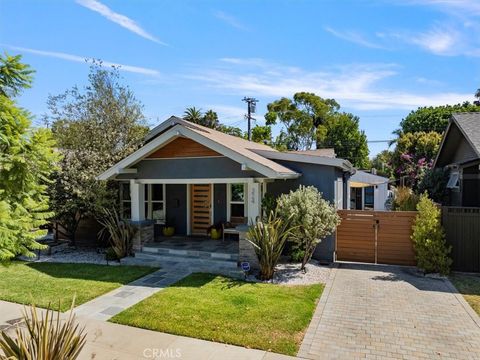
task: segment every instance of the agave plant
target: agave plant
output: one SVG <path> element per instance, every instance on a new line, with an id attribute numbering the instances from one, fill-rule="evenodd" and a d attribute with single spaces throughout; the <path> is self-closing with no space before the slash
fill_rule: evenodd
<path id="1" fill-rule="evenodd" d="M 274 271 L 281 255 L 287 239 L 292 233 L 292 228 L 290 228 L 288 222 L 277 216 L 277 213 L 272 211 L 264 221 L 259 221 L 250 227 L 247 234 L 247 240 L 253 245 L 260 264 L 260 278 L 263 280 L 269 280 L 273 278 Z"/>
<path id="2" fill-rule="evenodd" d="M 86 334 L 84 332 L 84 328 L 79 328 L 79 325 L 75 323 L 75 317 L 72 310 L 73 304 L 69 317 L 65 320 L 60 320 L 60 312 L 56 312 L 55 316 L 53 309 L 48 309 L 43 315 L 39 315 L 35 306 L 31 306 L 28 312 L 26 308 L 23 313 L 23 323 L 26 326 L 18 325 L 14 336 L 9 336 L 3 330 L 0 334 L 0 360 L 8 360 L 17 359 L 26 360 L 72 360 L 78 357 L 85 343 Z"/>
<path id="3" fill-rule="evenodd" d="M 130 223 L 120 218 L 119 213 L 115 210 L 103 209 L 103 217 L 99 221 L 103 226 L 99 233 L 100 237 L 106 236 L 108 237 L 112 248 L 119 259 L 131 255 L 133 243 L 133 238 L 135 234 L 135 227 Z"/>

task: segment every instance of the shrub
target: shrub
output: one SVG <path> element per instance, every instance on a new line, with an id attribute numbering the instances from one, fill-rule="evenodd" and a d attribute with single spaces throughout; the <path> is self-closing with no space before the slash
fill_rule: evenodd
<path id="1" fill-rule="evenodd" d="M 105 253 L 105 259 L 108 261 L 118 261 L 119 259 L 116 252 L 115 251 L 112 247 L 107 248 L 107 249 Z"/>
<path id="2" fill-rule="evenodd" d="M 425 273 L 433 273 L 448 274 L 452 260 L 448 257 L 452 247 L 447 246 L 445 239 L 445 234 L 441 224 L 441 211 L 428 196 L 425 192 L 420 198 L 417 208 L 418 212 L 413 229 L 412 239 L 417 261 L 417 266 L 425 271 Z"/>
<path id="3" fill-rule="evenodd" d="M 302 250 L 298 248 L 295 249 L 290 253 L 291 261 L 296 263 L 301 262 L 302 262 L 305 255 L 305 252 Z"/>
<path id="4" fill-rule="evenodd" d="M 76 359 L 79 355 L 85 343 L 85 338 L 84 329 L 80 329 L 75 322 L 75 318 L 72 309 L 69 316 L 65 321 L 60 319 L 60 312 L 57 312 L 55 317 L 53 310 L 49 309 L 40 317 L 35 306 L 31 306 L 29 313 L 25 310 L 23 315 L 23 319 L 25 324 L 25 329 L 18 326 L 15 333 L 16 337 L 11 337 L 4 332 L 0 333 L 0 349 L 5 355 L 0 354 L 0 359 L 30 359 L 53 360 L 57 359 L 68 360 Z"/>
<path id="5" fill-rule="evenodd" d="M 288 222 L 277 216 L 276 212 L 271 212 L 264 221 L 259 221 L 254 225 L 249 228 L 247 235 L 247 240 L 253 245 L 260 264 L 260 278 L 263 280 L 269 280 L 273 278 L 274 271 L 283 250 L 286 240 L 291 234 L 292 229 L 288 228 Z"/>
<path id="6" fill-rule="evenodd" d="M 394 190 L 393 206 L 393 210 L 398 211 L 415 211 L 419 200 L 419 197 L 410 188 L 401 186 Z"/>
<path id="7" fill-rule="evenodd" d="M 113 210 L 103 209 L 103 217 L 99 221 L 103 226 L 99 233 L 100 238 L 106 236 L 108 237 L 112 248 L 116 254 L 118 259 L 128 256 L 132 254 L 133 240 L 136 230 L 134 226 L 129 222 L 121 219 L 117 211 Z"/>
<path id="8" fill-rule="evenodd" d="M 316 247 L 321 241 L 325 237 L 333 233 L 336 227 L 340 223 L 340 218 L 337 214 L 335 207 L 323 198 L 321 193 L 313 186 L 306 187 L 300 186 L 296 191 L 292 191 L 288 194 L 284 194 L 280 196 L 277 203 L 277 207 L 279 214 L 285 221 L 289 221 L 293 228 L 292 239 L 296 244 L 296 248 L 304 252 L 301 269 L 304 270 L 306 264 L 311 258 Z"/>

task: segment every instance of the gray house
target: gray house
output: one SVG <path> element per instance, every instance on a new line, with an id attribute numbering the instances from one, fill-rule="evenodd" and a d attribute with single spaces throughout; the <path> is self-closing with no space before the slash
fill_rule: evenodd
<path id="1" fill-rule="evenodd" d="M 348 182 L 350 175 L 356 171 L 349 162 L 335 157 L 332 151 L 279 152 L 268 146 L 225 134 L 172 116 L 156 127 L 147 135 L 145 145 L 100 175 L 98 180 L 115 180 L 121 183 L 121 200 L 124 216 L 140 224 L 157 224 L 174 223 L 176 233 L 186 239 L 190 236 L 205 236 L 207 228 L 212 224 L 226 222 L 237 224 L 253 222 L 261 215 L 261 201 L 266 194 L 277 196 L 295 189 L 300 185 L 313 185 L 339 209 L 347 208 L 350 201 Z M 316 252 L 316 258 L 333 260 L 334 240 L 332 236 L 321 243 Z M 145 245 L 143 238 L 140 248 Z M 147 240 L 151 240 L 151 236 L 146 236 Z"/>
<path id="2" fill-rule="evenodd" d="M 480 207 L 480 112 L 462 113 L 453 114 L 443 138 L 439 151 L 435 160 L 434 167 L 446 169 L 449 173 L 449 180 L 447 186 L 449 190 L 449 200 L 447 205 L 451 206 L 474 207 Z"/>

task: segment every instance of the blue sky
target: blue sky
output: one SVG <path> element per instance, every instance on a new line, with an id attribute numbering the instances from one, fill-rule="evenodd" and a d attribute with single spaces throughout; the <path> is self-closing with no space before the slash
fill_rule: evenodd
<path id="1" fill-rule="evenodd" d="M 263 125 L 266 103 L 283 96 L 289 96 L 298 91 L 311 91 L 323 97 L 335 98 L 345 110 L 360 116 L 360 124 L 370 140 L 392 139 L 391 133 L 406 114 L 419 106 L 451 104 L 473 99 L 473 93 L 480 85 L 480 0 L 382 0 L 320 1 L 290 0 L 238 1 L 118 0 L 26 1 L 0 0 L 0 49 L 11 54 L 24 54 L 24 60 L 36 70 L 34 86 L 19 99 L 20 104 L 32 112 L 38 121 L 46 111 L 46 100 L 49 94 L 58 94 L 74 85 L 84 85 L 89 68 L 82 59 L 93 58 L 121 65 L 122 76 L 145 106 L 145 113 L 151 126 L 173 114 L 181 115 L 187 106 L 216 109 L 222 122 L 246 129 L 245 105 L 241 100 L 245 95 L 259 98 L 257 122 Z M 371 156 L 387 147 L 387 143 L 370 143 Z"/>

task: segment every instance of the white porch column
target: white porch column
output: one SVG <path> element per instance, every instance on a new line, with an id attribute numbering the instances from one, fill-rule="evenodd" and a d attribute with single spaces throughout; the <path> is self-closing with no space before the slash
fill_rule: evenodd
<path id="1" fill-rule="evenodd" d="M 256 222 L 257 217 L 261 215 L 261 184 L 259 183 L 248 182 L 246 185 L 247 187 L 247 211 L 248 225 L 252 224 Z"/>
<path id="2" fill-rule="evenodd" d="M 130 180 L 130 185 L 131 207 L 131 221 L 140 221 L 145 220 L 145 185 L 137 183 L 135 180 Z"/>

